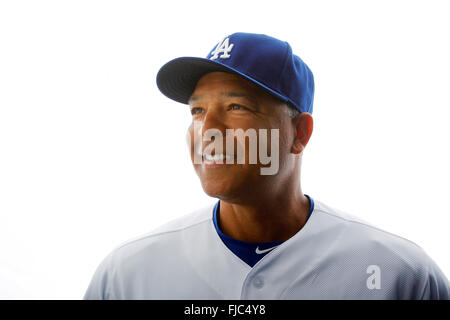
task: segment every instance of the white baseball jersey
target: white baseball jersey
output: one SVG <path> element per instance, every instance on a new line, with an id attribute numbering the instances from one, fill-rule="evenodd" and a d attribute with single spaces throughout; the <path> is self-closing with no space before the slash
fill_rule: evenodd
<path id="1" fill-rule="evenodd" d="M 450 299 L 450 283 L 432 259 L 418 246 L 410 241 L 379 229 L 355 217 L 315 200 L 314 212 L 300 231 L 268 253 L 251 268 L 224 245 L 213 224 L 213 204 L 167 223 L 145 235 L 125 243 L 113 250 L 99 265 L 85 294 L 84 299 L 297 299 Z"/>

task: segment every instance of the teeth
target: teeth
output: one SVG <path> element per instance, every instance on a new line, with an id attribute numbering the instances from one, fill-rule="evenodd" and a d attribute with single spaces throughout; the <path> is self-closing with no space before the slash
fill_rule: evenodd
<path id="1" fill-rule="evenodd" d="M 208 161 L 214 161 L 214 162 L 222 160 L 222 161 L 225 160 L 231 159 L 231 156 L 222 154 L 217 154 L 213 155 L 213 156 L 208 154 L 204 154 L 204 158 Z"/>

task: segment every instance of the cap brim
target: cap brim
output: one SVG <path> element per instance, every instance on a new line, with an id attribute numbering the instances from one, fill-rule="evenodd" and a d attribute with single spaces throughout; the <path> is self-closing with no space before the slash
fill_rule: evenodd
<path id="1" fill-rule="evenodd" d="M 160 91 L 166 96 L 171 99 L 181 103 L 188 104 L 189 99 L 193 92 L 199 79 L 204 75 L 211 72 L 225 72 L 239 75 L 255 84 L 284 101 L 290 101 L 286 97 L 273 90 L 262 83 L 230 67 L 209 59 L 194 57 L 181 57 L 170 61 L 163 66 L 162 66 L 157 75 L 157 85 Z"/>

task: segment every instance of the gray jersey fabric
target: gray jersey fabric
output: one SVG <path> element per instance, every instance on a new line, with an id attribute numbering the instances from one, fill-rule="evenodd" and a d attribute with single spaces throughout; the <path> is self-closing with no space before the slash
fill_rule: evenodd
<path id="1" fill-rule="evenodd" d="M 83 299 L 306 299 L 450 299 L 450 283 L 434 261 L 415 243 L 377 228 L 351 215 L 330 207 L 315 199 L 315 208 L 310 218 L 301 230 L 263 257 L 254 267 L 250 267 L 226 247 L 215 230 L 213 223 L 213 204 L 167 223 L 147 234 L 120 245 L 107 255 L 98 267 L 85 294 Z"/>

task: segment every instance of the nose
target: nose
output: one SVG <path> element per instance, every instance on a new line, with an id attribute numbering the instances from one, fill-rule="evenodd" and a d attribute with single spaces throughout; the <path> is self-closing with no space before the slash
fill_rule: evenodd
<path id="1" fill-rule="evenodd" d="M 203 111 L 202 116 L 194 120 L 193 127 L 194 140 L 193 141 L 193 150 L 195 155 L 202 155 L 205 149 L 213 147 L 215 154 L 216 148 L 224 148 L 225 141 L 226 125 L 224 121 L 224 115 L 222 110 L 213 106 L 209 106 L 208 108 Z M 215 145 L 217 143 L 220 145 Z"/>
<path id="2" fill-rule="evenodd" d="M 206 112 L 202 120 L 202 125 L 201 132 L 201 136 L 205 138 L 214 137 L 215 140 L 221 134 L 224 138 L 226 131 L 226 126 L 223 120 L 223 116 L 219 110 L 213 108 L 209 108 Z"/>

